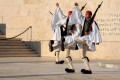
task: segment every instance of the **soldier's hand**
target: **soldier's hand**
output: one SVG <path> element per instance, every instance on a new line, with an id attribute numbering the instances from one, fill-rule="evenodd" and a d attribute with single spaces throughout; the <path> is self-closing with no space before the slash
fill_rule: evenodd
<path id="1" fill-rule="evenodd" d="M 56 6 L 59 7 L 59 3 L 56 3 Z"/>
<path id="2" fill-rule="evenodd" d="M 76 3 L 73 5 L 78 6 L 78 3 L 74 2 Z"/>
<path id="3" fill-rule="evenodd" d="M 72 30 L 68 30 L 70 31 L 68 32 L 72 34 L 74 32 Z"/>
<path id="4" fill-rule="evenodd" d="M 57 42 L 60 43 L 60 41 Z"/>
<path id="5" fill-rule="evenodd" d="M 85 32 L 85 35 L 89 35 L 89 33 L 87 32 Z"/>

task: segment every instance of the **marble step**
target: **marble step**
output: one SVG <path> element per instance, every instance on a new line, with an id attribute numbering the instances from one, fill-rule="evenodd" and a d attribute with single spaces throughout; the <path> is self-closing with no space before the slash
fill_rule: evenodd
<path id="1" fill-rule="evenodd" d="M 24 46 L 26 44 L 23 43 L 19 43 L 21 42 L 17 43 L 19 42 L 0 42 L 0 46 Z"/>
<path id="2" fill-rule="evenodd" d="M 0 49 L 28 49 L 28 47 L 26 46 L 0 46 Z"/>
<path id="3" fill-rule="evenodd" d="M 24 52 L 29 51 L 27 52 L 31 51 L 30 52 L 34 50 L 28 49 L 21 49 L 17 48 L 19 49 L 0 49 L 0 52 L 8 52 L 12 51 L 17 52 L 19 51 Z"/>
<path id="4" fill-rule="evenodd" d="M 1 41 L 21 41 L 23 39 L 21 38 L 14 38 L 14 39 L 2 40 L 0 40 Z M 3 39 L 7 39 L 5 38 L 0 38 Z"/>
<path id="5" fill-rule="evenodd" d="M 0 54 L 0 57 L 39 57 L 39 54 L 33 54 L 23 53 L 19 54 L 13 53 L 11 54 L 8 53 L 4 54 Z"/>

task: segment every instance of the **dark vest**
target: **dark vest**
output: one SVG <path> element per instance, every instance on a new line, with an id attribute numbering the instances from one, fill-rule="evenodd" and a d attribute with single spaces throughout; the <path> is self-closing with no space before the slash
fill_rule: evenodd
<path id="1" fill-rule="evenodd" d="M 73 30 L 75 26 L 76 25 L 68 25 L 69 19 L 69 18 L 67 18 L 66 27 L 64 33 L 65 37 L 67 35 L 71 35 L 71 33 L 69 33 L 69 30 Z"/>
<path id="2" fill-rule="evenodd" d="M 92 20 L 93 19 L 86 20 L 86 18 L 83 26 L 83 28 L 81 36 L 84 36 L 86 31 L 87 32 L 89 33 L 89 31 L 92 31 L 92 26 L 90 30 L 90 28 Z"/>
<path id="3" fill-rule="evenodd" d="M 68 25 L 67 28 L 67 35 L 71 35 L 73 34 L 69 33 L 69 30 L 73 30 L 75 26 L 76 25 Z"/>

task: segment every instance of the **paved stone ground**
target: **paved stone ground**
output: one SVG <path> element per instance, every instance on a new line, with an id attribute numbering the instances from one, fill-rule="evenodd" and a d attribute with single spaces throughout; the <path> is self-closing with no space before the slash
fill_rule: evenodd
<path id="1" fill-rule="evenodd" d="M 109 69 L 101 67 L 98 66 L 98 62 L 100 61 L 91 61 L 90 65 L 92 69 L 93 73 L 94 74 L 90 74 L 88 75 L 82 74 L 80 73 L 80 69 L 84 68 L 84 67 L 83 63 L 79 60 L 74 61 L 74 65 L 76 72 L 74 73 L 67 73 L 63 70 L 68 67 L 67 63 L 66 63 L 62 65 L 56 65 L 54 62 L 54 58 L 48 58 L 32 57 L 3 57 L 1 58 L 0 59 L 0 80 L 120 80 L 120 70 L 118 69 Z"/>
<path id="2" fill-rule="evenodd" d="M 100 64 L 98 64 L 100 67 L 109 68 L 119 69 L 120 71 L 120 61 L 116 60 L 118 61 L 111 60 L 113 61 L 102 61 L 98 63 Z"/>

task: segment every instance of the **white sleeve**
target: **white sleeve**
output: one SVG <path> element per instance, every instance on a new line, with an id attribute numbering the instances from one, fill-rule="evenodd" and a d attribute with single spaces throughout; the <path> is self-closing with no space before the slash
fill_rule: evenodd
<path id="1" fill-rule="evenodd" d="M 82 32 L 82 26 L 80 24 L 76 24 L 76 30 L 80 35 Z"/>
<path id="2" fill-rule="evenodd" d="M 74 39 L 80 37 L 81 35 L 82 29 L 80 24 L 76 24 L 76 29 L 74 31 L 73 35 L 72 35 Z"/>
<path id="3" fill-rule="evenodd" d="M 102 43 L 102 40 L 99 29 L 98 28 L 98 27 L 95 22 L 93 22 L 92 27 L 92 32 L 91 33 L 93 34 L 90 34 L 90 40 L 95 43 Z"/>
<path id="4" fill-rule="evenodd" d="M 95 23 L 96 27 L 96 43 L 102 43 L 102 38 L 101 37 L 100 30 L 99 30 L 97 25 Z"/>
<path id="5" fill-rule="evenodd" d="M 60 27 L 57 27 L 55 30 L 53 38 L 53 40 L 58 41 L 62 40 L 61 39 L 61 31 Z"/>
<path id="6" fill-rule="evenodd" d="M 51 23 L 51 27 L 53 30 L 57 28 L 58 27 L 59 27 L 64 24 L 66 23 L 67 18 L 68 17 L 64 15 L 61 10 L 59 6 L 55 11 L 55 12 L 52 17 Z"/>
<path id="7" fill-rule="evenodd" d="M 69 23 L 69 25 L 78 24 L 83 24 L 84 18 L 84 16 L 83 16 L 81 11 L 80 10 L 78 6 L 76 6 L 72 13 L 70 17 L 68 25 Z"/>

